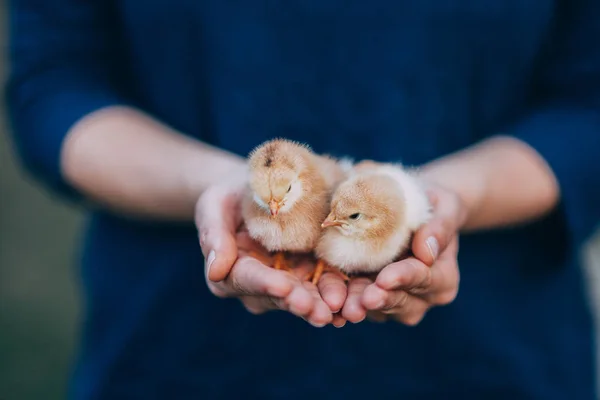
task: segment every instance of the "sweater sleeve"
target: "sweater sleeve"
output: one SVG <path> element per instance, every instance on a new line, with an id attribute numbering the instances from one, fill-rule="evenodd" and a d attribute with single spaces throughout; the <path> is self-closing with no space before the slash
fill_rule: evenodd
<path id="1" fill-rule="evenodd" d="M 97 0 L 15 0 L 10 2 L 9 15 L 10 31 L 9 45 L 10 73 L 5 93 L 11 130 L 18 154 L 27 170 L 57 193 L 75 199 L 79 198 L 79 193 L 64 180 L 61 171 L 61 147 L 67 132 L 79 119 L 96 110 L 123 102 L 115 90 L 114 79 L 118 66 L 115 51 L 119 42 L 116 38 L 115 21 L 111 20 L 110 10 L 105 5 L 113 2 Z"/>
<path id="2" fill-rule="evenodd" d="M 535 108 L 508 131 L 531 146 L 545 159 L 554 173 L 560 186 L 561 198 L 559 209 L 565 220 L 574 245 L 580 245 L 592 235 L 600 222 L 600 0 L 569 0 L 564 3 L 565 9 L 560 11 L 555 32 L 550 41 L 546 58 L 541 60 L 541 68 L 537 84 Z"/>

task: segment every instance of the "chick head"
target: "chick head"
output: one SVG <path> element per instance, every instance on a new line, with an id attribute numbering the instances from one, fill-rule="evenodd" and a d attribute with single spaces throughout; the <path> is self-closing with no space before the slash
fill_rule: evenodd
<path id="1" fill-rule="evenodd" d="M 342 234 L 360 239 L 367 238 L 385 237 L 396 230 L 401 223 L 404 216 L 405 205 L 403 193 L 394 179 L 385 175 L 373 173 L 364 173 L 349 179 L 341 184 L 333 195 L 330 213 L 322 224 L 323 228 L 338 229 Z"/>
<path id="2" fill-rule="evenodd" d="M 254 201 L 273 216 L 290 211 L 295 203 L 300 200 L 304 192 L 310 185 L 310 180 L 307 176 L 306 172 L 309 165 L 312 152 L 304 145 L 284 139 L 276 139 L 266 142 L 255 149 L 249 154 L 250 187 L 253 192 Z"/>

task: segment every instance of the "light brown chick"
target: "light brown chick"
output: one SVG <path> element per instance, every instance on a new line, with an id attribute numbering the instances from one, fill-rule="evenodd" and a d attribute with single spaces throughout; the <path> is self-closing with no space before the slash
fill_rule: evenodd
<path id="1" fill-rule="evenodd" d="M 413 233 L 431 217 L 430 205 L 427 197 L 419 182 L 412 173 L 406 170 L 401 165 L 383 164 L 375 165 L 371 162 L 365 164 L 337 188 L 332 198 L 331 211 L 322 225 L 325 230 L 316 248 L 316 256 L 347 274 L 379 272 L 383 267 L 396 260 L 407 250 Z"/>
<path id="2" fill-rule="evenodd" d="M 326 156 L 320 156 L 311 151 L 308 146 L 284 139 L 275 139 L 264 143 L 252 151 L 249 156 L 249 188 L 242 204 L 242 214 L 251 238 L 261 243 L 269 252 L 276 252 L 274 267 L 280 269 L 289 269 L 283 252 L 293 252 L 304 253 L 313 251 L 321 234 L 321 224 L 328 214 L 332 191 L 346 176 L 345 171 L 350 169 L 347 163 L 338 161 Z"/>

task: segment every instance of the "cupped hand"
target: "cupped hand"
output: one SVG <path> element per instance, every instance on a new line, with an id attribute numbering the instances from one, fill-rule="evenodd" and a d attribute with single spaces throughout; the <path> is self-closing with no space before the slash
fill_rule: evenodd
<path id="1" fill-rule="evenodd" d="M 369 278 L 364 277 L 351 279 L 348 286 L 348 295 L 342 311 L 342 317 L 356 324 L 368 317 L 375 321 L 384 321 L 390 318 L 410 326 L 418 324 L 430 308 L 449 304 L 454 300 L 458 292 L 459 282 L 459 271 L 457 259 L 458 251 L 458 233 L 466 218 L 466 211 L 461 200 L 455 193 L 435 185 L 430 185 L 427 190 L 433 207 L 433 215 L 431 220 L 414 234 L 412 245 L 412 255 L 385 267 L 375 277 Z"/>
<path id="2" fill-rule="evenodd" d="M 270 310 L 284 310 L 302 318 L 318 328 L 332 322 L 333 316 L 330 307 L 325 303 L 316 287 L 302 279 L 313 266 L 308 260 L 300 260 L 293 273 L 273 269 L 265 264 L 269 262 L 269 254 L 249 237 L 243 226 L 241 214 L 241 205 L 246 183 L 245 171 L 235 174 L 229 179 L 206 190 L 197 202 L 195 222 L 199 233 L 200 245 L 205 258 L 205 275 L 208 287 L 215 296 L 222 297 L 238 297 L 247 310 L 255 314 L 260 314 Z"/>

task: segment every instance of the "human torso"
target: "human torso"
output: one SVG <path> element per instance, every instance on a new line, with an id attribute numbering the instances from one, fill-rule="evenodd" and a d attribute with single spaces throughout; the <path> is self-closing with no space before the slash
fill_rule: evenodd
<path id="1" fill-rule="evenodd" d="M 153 225 L 147 226 L 96 213 L 84 250 L 83 270 L 88 320 L 78 381 L 82 388 L 100 387 L 110 399 L 128 398 L 127 393 L 148 393 L 146 397 L 284 398 L 373 396 L 377 398 L 443 399 L 593 399 L 593 379 L 591 323 L 582 293 L 582 280 L 560 219 L 554 215 L 541 222 L 518 229 L 465 236 L 460 242 L 461 289 L 453 305 L 432 310 L 416 329 L 394 323 L 376 324 L 367 321 L 339 329 L 316 329 L 282 312 L 258 317 L 247 313 L 237 302 L 214 298 L 205 287 L 196 229 Z M 279 136 L 310 143 L 317 152 L 417 165 L 497 132 L 525 112 L 534 93 L 535 70 L 555 17 L 556 1 L 455 1 L 443 2 L 376 0 L 371 2 L 352 0 L 243 2 L 228 0 L 129 0 L 116 3 L 127 49 L 127 65 L 133 74 L 128 88 L 136 104 L 182 132 L 243 155 L 264 140 Z"/>

